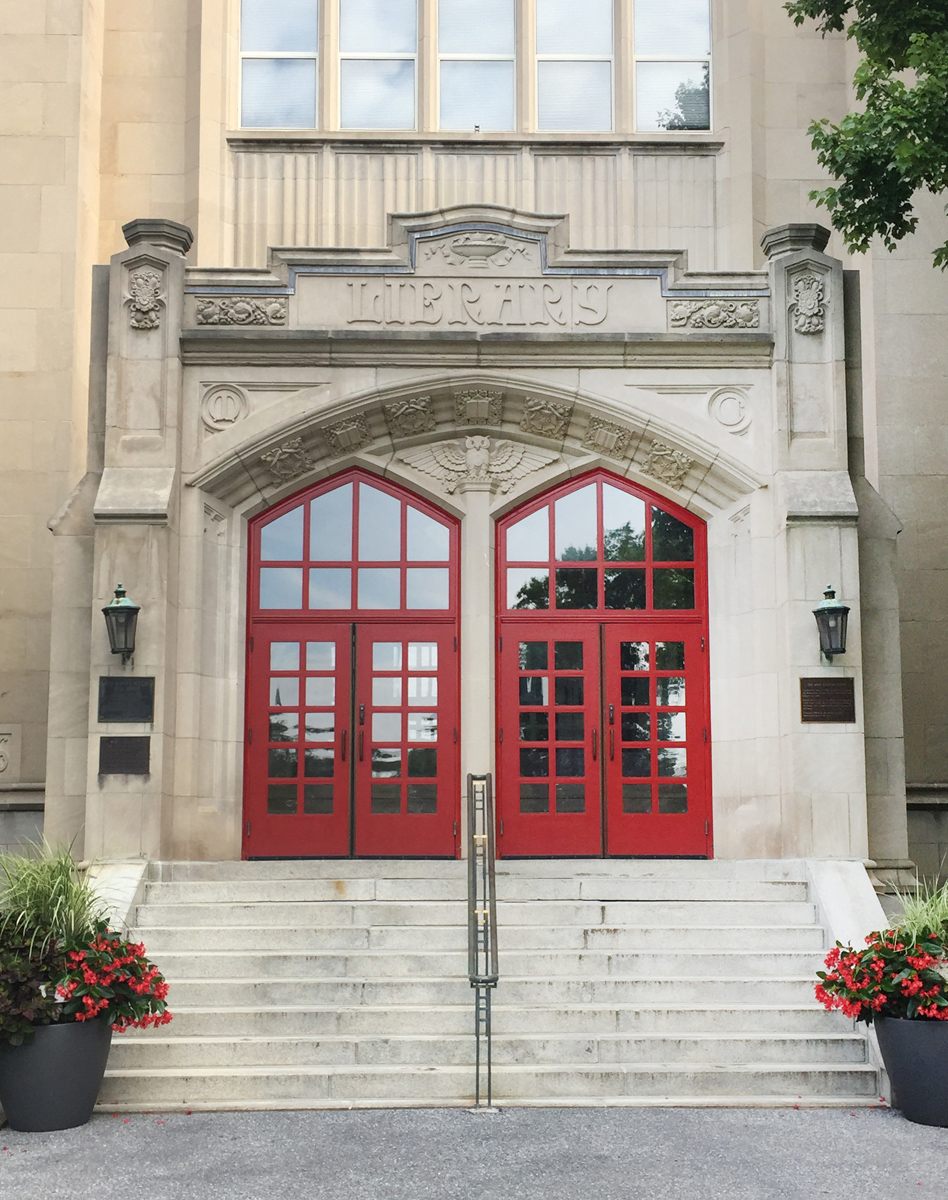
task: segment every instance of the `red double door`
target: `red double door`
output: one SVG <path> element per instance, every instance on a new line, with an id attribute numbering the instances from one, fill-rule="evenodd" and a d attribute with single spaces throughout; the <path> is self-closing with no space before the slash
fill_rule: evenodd
<path id="1" fill-rule="evenodd" d="M 244 837 L 244 857 L 453 856 L 457 853 L 459 782 L 457 714 L 457 641 L 453 624 L 429 622 L 287 623 L 255 625 L 250 639 Z"/>
<path id="2" fill-rule="evenodd" d="M 499 640 L 498 767 L 498 849 L 503 856 L 711 856 L 710 808 L 709 804 L 706 643 L 700 627 L 682 622 L 597 623 L 593 620 L 552 622 L 532 617 L 503 621 Z"/>

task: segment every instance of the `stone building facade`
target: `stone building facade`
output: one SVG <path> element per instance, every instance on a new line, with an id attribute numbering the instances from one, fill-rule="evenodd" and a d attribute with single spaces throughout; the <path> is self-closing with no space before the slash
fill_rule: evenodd
<path id="1" fill-rule="evenodd" d="M 872 858 L 884 873 L 935 868 L 946 847 L 947 704 L 938 652 L 947 638 L 944 425 L 948 291 L 928 258 L 940 234 L 938 201 L 922 199 L 920 230 L 894 253 L 849 260 L 806 198 L 819 181 L 805 129 L 815 115 L 841 116 L 851 102 L 852 46 L 791 25 L 778 5 L 685 3 L 675 32 L 650 0 L 598 0 L 578 41 L 555 0 L 492 0 L 484 34 L 462 4 L 421 0 L 380 9 L 363 0 L 303 0 L 277 8 L 230 0 L 126 6 L 109 0 L 39 0 L 3 34 L 3 305 L 0 327 L 0 781 L 7 808 L 45 802 L 45 830 L 101 857 L 220 858 L 292 853 L 455 853 L 464 774 L 494 771 L 508 852 Z M 142 608 L 135 657 L 126 665 L 110 652 L 100 611 L 120 579 Z M 830 583 L 851 611 L 846 656 L 822 661 L 811 612 Z M 115 722 L 105 680 L 154 680 L 150 720 Z M 801 698 L 828 688 L 845 707 L 802 712 Z M 319 530 L 346 527 L 348 551 L 318 549 Z"/>

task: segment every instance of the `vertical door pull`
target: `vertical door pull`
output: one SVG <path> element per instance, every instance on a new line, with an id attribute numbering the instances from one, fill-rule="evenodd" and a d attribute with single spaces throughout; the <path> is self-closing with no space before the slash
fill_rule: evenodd
<path id="1" fill-rule="evenodd" d="M 341 735 L 341 748 L 340 752 L 341 756 L 341 761 L 346 761 L 347 741 L 347 736 L 348 732 L 347 729 L 343 729 Z"/>
<path id="2" fill-rule="evenodd" d="M 598 756 L 598 729 L 594 728 L 592 732 L 592 757 L 593 761 L 596 761 Z"/>
<path id="3" fill-rule="evenodd" d="M 358 758 L 361 763 L 364 757 L 364 731 L 360 728 L 358 738 Z"/>
<path id="4" fill-rule="evenodd" d="M 610 761 L 614 761 L 615 755 L 615 743 L 614 728 L 610 727 L 609 734 L 609 755 Z"/>

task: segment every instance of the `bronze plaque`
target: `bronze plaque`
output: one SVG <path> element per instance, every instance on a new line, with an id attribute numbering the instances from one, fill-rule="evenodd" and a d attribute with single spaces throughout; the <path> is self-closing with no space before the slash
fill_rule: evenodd
<path id="1" fill-rule="evenodd" d="M 152 722 L 154 718 L 154 699 L 155 677 L 131 677 L 109 676 L 99 678 L 98 709 L 98 722 L 103 723 L 117 723 Z"/>
<path id="2" fill-rule="evenodd" d="M 852 677 L 813 677 L 800 679 L 801 711 L 801 721 L 807 723 L 852 723 L 856 721 L 854 682 Z"/>
<path id="3" fill-rule="evenodd" d="M 150 771 L 150 738 L 146 736 L 136 737 L 103 736 L 100 740 L 99 767 L 99 774 L 118 774 L 147 775 Z"/>

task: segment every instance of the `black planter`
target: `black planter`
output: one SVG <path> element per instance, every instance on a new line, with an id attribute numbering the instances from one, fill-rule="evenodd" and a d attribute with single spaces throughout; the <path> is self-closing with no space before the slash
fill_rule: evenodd
<path id="1" fill-rule="evenodd" d="M 41 1132 L 61 1130 L 83 1125 L 90 1119 L 104 1074 L 111 1044 L 112 1026 L 107 1016 L 101 1016 L 91 1021 L 36 1027 L 33 1039 L 23 1046 L 0 1046 L 0 1101 L 11 1129 L 26 1132 Z"/>
<path id="2" fill-rule="evenodd" d="M 928 1126 L 948 1127 L 948 1022 L 942 1021 L 893 1018 L 877 1018 L 875 1024 L 883 1059 L 893 1087 L 893 1106 L 899 1108 L 907 1119 Z"/>

